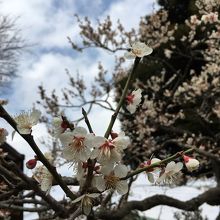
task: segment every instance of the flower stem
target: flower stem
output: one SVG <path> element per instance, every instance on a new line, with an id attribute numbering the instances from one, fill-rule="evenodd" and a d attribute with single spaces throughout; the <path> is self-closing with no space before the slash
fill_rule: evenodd
<path id="1" fill-rule="evenodd" d="M 163 160 L 162 160 L 159 162 L 154 163 L 148 166 L 146 166 L 143 168 L 138 169 L 130 173 L 125 177 L 124 177 L 119 180 L 125 180 L 133 176 L 145 171 L 148 171 L 153 168 L 158 167 L 175 159 L 182 156 L 184 154 L 190 153 L 194 151 L 194 149 L 192 148 L 190 149 L 189 149 L 185 151 L 178 152 L 175 154 Z"/>
<path id="2" fill-rule="evenodd" d="M 117 107 L 111 118 L 109 125 L 104 136 L 106 138 L 108 138 L 111 132 L 116 119 L 119 112 L 121 108 L 127 94 L 127 92 L 134 78 L 133 76 L 141 59 L 142 58 L 136 57 L 135 59 L 133 68 L 129 75 L 124 88 L 120 99 Z"/>

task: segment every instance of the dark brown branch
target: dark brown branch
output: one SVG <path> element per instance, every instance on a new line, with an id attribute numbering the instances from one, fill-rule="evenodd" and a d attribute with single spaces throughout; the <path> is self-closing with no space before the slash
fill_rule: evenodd
<path id="1" fill-rule="evenodd" d="M 49 162 L 45 157 L 38 147 L 34 140 L 32 135 L 31 134 L 27 135 L 20 134 L 17 129 L 17 127 L 16 123 L 13 119 L 1 105 L 0 106 L 0 117 L 4 118 L 17 132 L 21 135 L 30 146 L 36 154 L 38 159 L 39 160 L 43 163 L 53 176 L 56 181 L 60 186 L 66 194 L 67 196 L 73 200 L 77 197 L 71 192 L 71 191 L 63 180 L 60 174 L 57 173 L 56 167 L 52 166 Z"/>
<path id="2" fill-rule="evenodd" d="M 94 133 L 92 129 L 91 125 L 87 116 L 87 114 L 85 110 L 84 109 L 83 107 L 82 109 L 82 113 L 84 117 L 85 121 L 85 123 L 86 123 L 90 133 Z"/>
<path id="3" fill-rule="evenodd" d="M 36 181 L 31 178 L 30 178 L 27 176 L 19 169 L 18 168 L 14 162 L 9 162 L 8 164 L 11 168 L 14 173 L 22 179 L 25 183 L 29 185 L 29 187 L 33 189 L 36 193 L 38 195 L 45 201 L 50 205 L 50 207 L 62 217 L 66 217 L 66 211 L 63 206 L 59 204 L 56 200 L 49 195 L 46 195 L 39 187 L 37 183 L 36 185 Z"/>
<path id="4" fill-rule="evenodd" d="M 30 212 L 43 212 L 47 210 L 49 210 L 49 208 L 44 206 L 42 206 L 38 208 L 32 208 L 20 206 L 10 204 L 4 203 L 0 203 L 0 208 L 3 209 L 12 210 L 16 210 Z"/>
<path id="5" fill-rule="evenodd" d="M 46 206 L 48 204 L 42 200 L 32 199 L 23 199 L 13 198 L 8 200 L 3 201 L 3 203 L 12 204 L 17 204 L 15 205 L 22 204 L 38 204 Z"/>
<path id="6" fill-rule="evenodd" d="M 198 209 L 198 207 L 205 203 L 209 204 L 210 205 L 220 205 L 220 187 L 216 187 L 209 190 L 194 198 L 187 201 L 181 201 L 168 196 L 162 195 L 155 195 L 151 197 L 145 199 L 141 201 L 131 201 L 122 206 L 120 209 L 113 211 L 115 212 L 109 211 L 101 211 L 98 215 L 99 218 L 107 220 L 117 220 L 121 219 L 127 215 L 133 210 L 145 211 L 159 205 L 164 205 L 184 210 L 189 211 L 194 211 Z"/>

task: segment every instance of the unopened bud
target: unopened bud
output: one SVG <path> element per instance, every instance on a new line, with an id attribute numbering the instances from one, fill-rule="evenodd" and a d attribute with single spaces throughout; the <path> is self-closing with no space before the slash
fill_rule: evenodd
<path id="1" fill-rule="evenodd" d="M 199 165 L 199 161 L 195 159 L 188 156 L 183 155 L 183 158 L 187 169 L 191 172 L 197 169 L 198 169 Z"/>
<path id="2" fill-rule="evenodd" d="M 37 161 L 36 159 L 30 159 L 30 160 L 26 162 L 26 167 L 29 169 L 34 169 L 36 167 Z"/>

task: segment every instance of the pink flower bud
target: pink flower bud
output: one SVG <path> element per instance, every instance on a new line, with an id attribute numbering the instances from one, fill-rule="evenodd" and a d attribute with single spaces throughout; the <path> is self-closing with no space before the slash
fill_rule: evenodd
<path id="1" fill-rule="evenodd" d="M 35 159 L 30 159 L 30 160 L 26 162 L 26 167 L 29 169 L 34 169 L 37 163 L 37 160 Z"/>
<path id="2" fill-rule="evenodd" d="M 184 162 L 187 163 L 189 162 L 190 157 L 185 155 L 183 155 Z"/>
<path id="3" fill-rule="evenodd" d="M 183 157 L 185 164 L 186 168 L 191 172 L 197 169 L 198 169 L 199 165 L 199 161 L 193 158 L 183 155 Z"/>

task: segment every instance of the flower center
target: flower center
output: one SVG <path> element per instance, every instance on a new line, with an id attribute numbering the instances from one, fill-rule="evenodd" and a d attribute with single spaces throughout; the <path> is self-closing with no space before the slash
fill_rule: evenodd
<path id="1" fill-rule="evenodd" d="M 120 178 L 114 175 L 115 174 L 111 174 L 108 176 L 103 177 L 105 178 L 105 180 L 106 188 L 109 189 L 115 189 L 116 187 L 117 182 L 120 181 Z"/>
<path id="2" fill-rule="evenodd" d="M 115 148 L 114 144 L 110 141 L 108 141 L 106 140 L 104 144 L 100 146 L 100 149 L 102 153 L 103 154 L 108 157 L 110 157 L 111 153 L 111 150 Z"/>
<path id="3" fill-rule="evenodd" d="M 74 142 L 70 143 L 70 146 L 74 148 L 78 151 L 79 151 L 86 146 L 84 144 L 85 137 L 78 137 L 74 136 L 73 141 Z"/>
<path id="4" fill-rule="evenodd" d="M 134 99 L 134 95 L 130 94 L 131 95 L 126 96 L 126 100 L 128 104 L 132 104 Z"/>
<path id="5" fill-rule="evenodd" d="M 32 125 L 29 123 L 28 123 L 24 125 L 23 128 L 31 130 L 32 129 Z"/>
<path id="6" fill-rule="evenodd" d="M 132 51 L 131 49 L 132 53 L 136 55 L 137 56 L 141 56 L 142 53 L 140 49 L 132 49 Z"/>
<path id="7" fill-rule="evenodd" d="M 115 148 L 114 144 L 110 141 L 105 141 L 105 143 L 99 147 L 104 150 L 105 149 L 111 150 L 111 149 Z"/>

